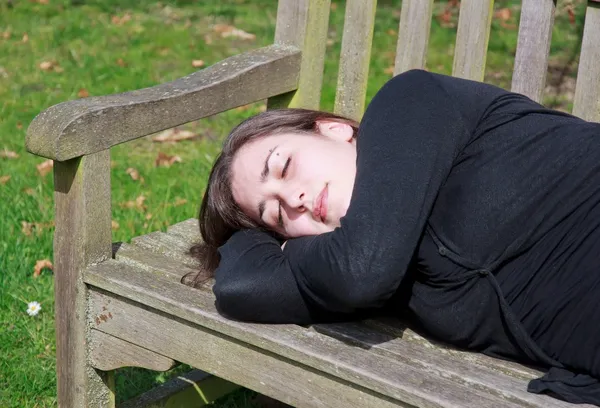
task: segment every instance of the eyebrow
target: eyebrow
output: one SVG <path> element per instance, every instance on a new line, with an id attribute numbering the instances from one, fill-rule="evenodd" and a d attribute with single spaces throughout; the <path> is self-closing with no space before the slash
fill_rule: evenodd
<path id="1" fill-rule="evenodd" d="M 263 169 L 260 176 L 260 182 L 263 183 L 265 182 L 269 174 L 269 166 L 268 164 L 271 156 L 276 149 L 277 149 L 278 145 L 277 145 L 270 149 L 270 151 L 265 160 Z M 265 200 L 261 200 L 258 205 L 259 218 L 262 222 L 262 218 L 265 210 L 266 205 Z"/>

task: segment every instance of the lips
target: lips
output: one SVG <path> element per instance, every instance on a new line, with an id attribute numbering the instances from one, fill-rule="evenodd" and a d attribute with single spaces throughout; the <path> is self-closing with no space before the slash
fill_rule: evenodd
<path id="1" fill-rule="evenodd" d="M 313 216 L 319 219 L 324 222 L 326 218 L 327 214 L 328 190 L 328 184 L 324 188 L 318 195 L 315 200 L 313 207 Z"/>

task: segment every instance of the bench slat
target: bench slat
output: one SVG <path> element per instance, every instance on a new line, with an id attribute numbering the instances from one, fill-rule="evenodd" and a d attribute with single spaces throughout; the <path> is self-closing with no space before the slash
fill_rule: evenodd
<path id="1" fill-rule="evenodd" d="M 599 40 L 600 36 L 600 3 L 590 1 L 586 11 L 585 24 L 577 78 L 573 114 L 587 120 L 600 122 L 600 44 Z"/>
<path id="2" fill-rule="evenodd" d="M 173 259 L 183 264 L 193 268 L 197 266 L 197 262 L 189 255 L 187 253 L 192 244 L 190 241 L 180 236 L 173 234 L 169 234 L 158 231 L 132 238 L 131 243 L 136 246 L 165 256 Z"/>
<path id="3" fill-rule="evenodd" d="M 133 245 L 122 243 L 114 254 L 114 258 L 118 261 L 137 267 L 163 275 L 166 278 L 176 283 L 180 283 L 182 277 L 186 274 L 197 270 L 183 263 L 176 259 L 170 258 L 155 252 Z"/>
<path id="4" fill-rule="evenodd" d="M 240 342 L 245 342 L 266 352 L 273 353 L 333 376 L 366 388 L 390 398 L 420 407 L 493 407 L 501 403 L 509 407 L 514 405 L 489 395 L 392 359 L 386 358 L 358 347 L 352 346 L 328 336 L 294 325 L 265 325 L 244 323 L 228 320 L 218 314 L 215 309 L 213 295 L 178 284 L 153 271 L 146 271 L 111 260 L 90 267 L 85 271 L 84 280 L 88 284 L 111 292 L 206 328 L 231 337 Z M 178 360 L 165 349 L 156 351 Z M 205 367 L 199 366 L 197 368 L 211 371 Z"/>
<path id="5" fill-rule="evenodd" d="M 432 16 L 433 6 L 433 0 L 403 0 L 401 13 L 394 71 L 394 75 L 413 69 L 421 69 L 425 68 Z"/>
<path id="6" fill-rule="evenodd" d="M 460 352 L 460 356 L 453 357 L 422 346 L 418 344 L 376 329 L 372 326 L 361 322 L 319 325 L 314 327 L 317 331 L 352 343 L 376 352 L 385 358 L 397 360 L 421 369 L 434 375 L 449 379 L 467 387 L 479 390 L 498 399 L 521 406 L 548 408 L 565 408 L 572 405 L 551 398 L 526 392 L 527 381 L 515 378 L 507 374 L 498 372 L 491 368 L 497 359 L 481 355 L 481 361 L 490 365 L 475 364 L 469 359 L 460 358 L 469 354 L 476 355 L 476 353 Z"/>
<path id="7" fill-rule="evenodd" d="M 484 77 L 488 42 L 491 26 L 491 20 L 493 12 L 493 0 L 462 0 L 460 5 L 459 18 L 452 75 L 457 77 L 479 81 L 483 81 Z"/>
<path id="8" fill-rule="evenodd" d="M 167 371 L 175 366 L 176 362 L 172 359 L 156 353 L 135 344 L 97 330 L 92 329 L 89 334 L 90 352 L 89 358 L 92 366 L 103 371 L 110 371 L 118 368 L 135 366 L 157 371 Z M 108 310 L 104 310 L 95 317 L 99 321 L 114 317 Z"/>
<path id="9" fill-rule="evenodd" d="M 547 76 L 548 60 L 554 20 L 555 5 L 553 0 L 523 0 L 522 5 L 517 46 L 511 90 L 525 95 L 538 102 L 542 101 Z"/>
<path id="10" fill-rule="evenodd" d="M 167 229 L 167 233 L 171 235 L 175 235 L 180 237 L 186 240 L 191 244 L 196 243 L 201 241 L 201 238 L 199 230 L 198 219 L 194 218 L 189 219 L 170 226 Z"/>
<path id="11" fill-rule="evenodd" d="M 90 294 L 90 314 L 93 320 L 99 313 L 111 312 L 113 317 L 93 326 L 97 329 L 127 341 L 134 341 L 146 348 L 155 351 L 163 351 L 175 360 L 194 366 L 222 378 L 295 406 L 327 408 L 378 408 L 411 407 L 343 380 L 336 376 L 322 375 L 320 371 L 310 369 L 294 361 L 283 358 L 279 355 L 255 348 L 235 339 L 144 306 L 97 290 L 92 290 Z"/>
<path id="12" fill-rule="evenodd" d="M 269 108 L 296 108 L 319 109 L 323 75 L 330 6 L 330 0 L 278 0 L 277 19 L 275 38 L 275 44 L 294 46 L 302 51 L 302 59 L 296 63 L 300 70 L 296 91 L 270 98 L 267 103 Z M 280 73 L 274 73 L 273 77 L 277 77 Z"/>
<path id="13" fill-rule="evenodd" d="M 391 334 L 406 341 L 419 344 L 422 348 L 430 350 L 431 352 L 451 356 L 452 358 L 464 360 L 470 363 L 479 365 L 524 381 L 528 381 L 541 375 L 541 371 L 510 361 L 488 357 L 482 354 L 459 350 L 432 340 L 426 338 L 407 327 L 404 323 L 397 319 L 389 318 L 377 318 L 364 321 L 368 326 L 380 331 Z"/>
<path id="14" fill-rule="evenodd" d="M 360 122 L 364 110 L 368 78 L 369 67 L 373 34 L 377 0 L 348 0 L 346 4 L 344 28 L 339 66 L 339 70 L 334 112 Z"/>

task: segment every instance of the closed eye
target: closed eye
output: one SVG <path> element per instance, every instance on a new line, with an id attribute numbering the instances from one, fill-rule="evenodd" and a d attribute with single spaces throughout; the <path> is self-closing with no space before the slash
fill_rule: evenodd
<path id="1" fill-rule="evenodd" d="M 289 166 L 291 161 L 291 157 L 289 157 L 286 162 L 282 171 L 282 178 L 285 178 Z"/>
<path id="2" fill-rule="evenodd" d="M 282 215 L 282 208 L 281 201 L 279 201 L 278 210 L 278 218 L 277 223 L 279 227 L 284 228 L 283 220 Z M 282 171 L 282 178 L 285 178 L 287 174 L 288 169 L 291 162 L 291 157 L 289 157 L 286 162 Z"/>

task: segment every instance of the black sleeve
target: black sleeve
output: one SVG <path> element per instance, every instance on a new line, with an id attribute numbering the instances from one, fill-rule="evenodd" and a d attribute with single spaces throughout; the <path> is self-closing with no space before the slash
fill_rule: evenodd
<path id="1" fill-rule="evenodd" d="M 276 241 L 266 245 L 266 233 L 247 234 L 237 233 L 222 249 L 223 260 L 217 271 L 215 291 L 220 312 L 244 320 L 264 319 L 252 313 L 271 308 L 268 321 L 293 322 L 311 320 L 311 310 L 348 313 L 382 306 L 396 291 L 410 263 L 439 189 L 448 175 L 456 158 L 469 139 L 476 126 L 494 99 L 507 92 L 490 85 L 413 70 L 393 78 L 377 94 L 369 106 L 361 123 L 357 143 L 357 172 L 350 206 L 339 227 L 328 233 L 288 240 L 283 252 Z"/>

